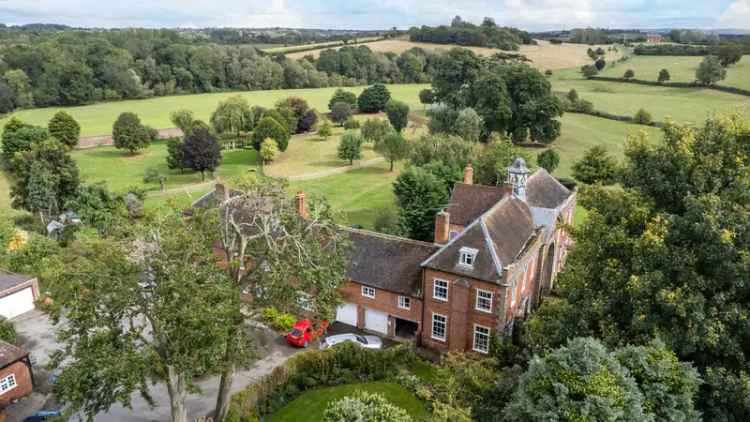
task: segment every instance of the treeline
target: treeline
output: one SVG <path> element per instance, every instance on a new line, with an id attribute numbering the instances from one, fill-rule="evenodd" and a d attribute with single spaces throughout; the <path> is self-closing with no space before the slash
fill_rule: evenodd
<path id="1" fill-rule="evenodd" d="M 520 44 L 533 44 L 534 42 L 529 33 L 515 28 L 497 26 L 492 18 L 485 18 L 482 24 L 478 26 L 462 20 L 459 16 L 455 16 L 450 26 L 439 26 L 435 27 L 423 26 L 421 28 L 413 27 L 408 31 L 411 41 L 444 44 L 454 44 L 466 46 L 491 47 L 506 50 L 518 50 Z"/>
<path id="2" fill-rule="evenodd" d="M 737 49 L 741 50 L 742 54 L 750 54 L 750 36 L 741 43 L 725 43 L 717 45 L 700 45 L 678 44 L 664 44 L 640 45 L 634 48 L 634 54 L 638 55 L 657 56 L 695 56 L 718 55 L 724 50 L 729 49 Z"/>
<path id="3" fill-rule="evenodd" d="M 415 50 L 399 55 L 374 53 L 367 47 L 343 48 L 338 52 L 325 52 L 323 61 L 317 61 L 310 56 L 302 60 L 292 60 L 280 55 L 268 57 L 253 47 L 188 43 L 173 30 L 131 30 L 125 31 L 89 33 L 81 32 L 65 32 L 47 35 L 33 42 L 11 46 L 0 50 L 0 112 L 9 112 L 16 108 L 77 105 L 112 100 L 145 98 L 155 96 L 223 91 L 346 86 L 379 82 L 425 82 L 430 59 L 426 52 Z"/>
<path id="4" fill-rule="evenodd" d="M 221 44 L 268 44 L 291 45 L 354 40 L 365 37 L 376 37 L 385 35 L 387 31 L 346 31 L 302 29 L 279 29 L 257 30 L 238 28 L 208 28 L 199 30 L 181 30 L 192 32 L 197 31 L 213 42 Z"/>

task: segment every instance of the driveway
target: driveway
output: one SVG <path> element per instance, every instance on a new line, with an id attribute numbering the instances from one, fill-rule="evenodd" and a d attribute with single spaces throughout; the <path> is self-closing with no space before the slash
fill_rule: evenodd
<path id="1" fill-rule="evenodd" d="M 48 317 L 40 311 L 33 311 L 13 320 L 15 326 L 24 347 L 30 352 L 34 363 L 35 378 L 45 380 L 49 376 L 43 368 L 49 361 L 49 356 L 58 347 L 54 335 L 54 328 Z M 258 333 L 258 353 L 262 358 L 252 363 L 249 368 L 236 372 L 231 393 L 238 392 L 272 371 L 276 367 L 282 364 L 290 357 L 302 350 L 289 347 L 281 336 L 267 330 Z M 150 388 L 150 393 L 155 402 L 155 407 L 151 407 L 137 392 L 131 396 L 131 408 L 125 408 L 117 403 L 108 412 L 97 415 L 96 421 L 148 422 L 170 420 L 169 398 L 166 387 L 163 383 L 158 383 Z M 196 382 L 201 390 L 200 394 L 189 395 L 186 404 L 190 421 L 209 413 L 214 409 L 219 382 L 219 376 L 213 376 Z M 50 395 L 36 392 L 30 398 L 10 407 L 10 413 L 23 416 L 27 416 L 43 408 L 44 403 L 51 399 Z M 8 422 L 13 422 L 17 419 L 8 418 Z"/>

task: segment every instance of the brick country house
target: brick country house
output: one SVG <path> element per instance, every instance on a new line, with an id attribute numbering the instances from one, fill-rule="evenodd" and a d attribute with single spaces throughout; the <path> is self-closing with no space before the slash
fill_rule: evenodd
<path id="1" fill-rule="evenodd" d="M 344 288 L 345 303 L 338 309 L 336 320 L 389 337 L 413 340 L 424 347 L 438 351 L 463 351 L 488 352 L 491 335 L 511 334 L 515 320 L 525 318 L 538 304 L 541 297 L 552 288 L 555 276 L 562 268 L 570 241 L 561 225 L 573 223 L 576 196 L 543 169 L 531 174 L 521 158 L 509 168 L 506 186 L 485 186 L 473 184 L 473 169 L 466 167 L 463 183 L 455 184 L 448 206 L 436 215 L 434 243 L 427 243 L 366 231 L 349 229 L 353 247 L 348 274 L 350 280 Z"/>
<path id="2" fill-rule="evenodd" d="M 6 342 L 0 340 L 0 420 L 2 415 L 2 409 L 6 407 L 14 401 L 31 393 L 33 389 L 33 374 L 30 360 L 29 353 L 21 348 Z"/>
<path id="3" fill-rule="evenodd" d="M 518 158 L 509 169 L 505 186 L 473 185 L 473 170 L 470 165 L 465 169 L 463 183 L 455 184 L 448 206 L 436 215 L 434 242 L 424 242 L 363 230 L 346 228 L 352 244 L 348 263 L 347 280 L 342 292 L 345 302 L 337 309 L 336 320 L 386 337 L 413 342 L 438 352 L 461 351 L 488 352 L 491 337 L 511 334 L 515 322 L 526 317 L 539 303 L 542 296 L 551 290 L 556 274 L 562 269 L 570 242 L 562 224 L 572 224 L 577 194 L 567 189 L 542 168 L 531 174 L 523 159 Z M 198 200 L 194 206 L 227 200 L 235 194 L 219 183 L 215 191 Z M 297 194 L 298 211 L 305 216 L 304 193 Z"/>

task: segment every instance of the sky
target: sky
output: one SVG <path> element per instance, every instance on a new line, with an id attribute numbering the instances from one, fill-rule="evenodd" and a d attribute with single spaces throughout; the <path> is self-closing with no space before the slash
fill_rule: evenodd
<path id="1" fill-rule="evenodd" d="M 750 0 L 375 0 L 108 0 L 0 0 L 0 22 L 7 24 L 41 23 L 54 23 L 85 27 L 274 27 L 357 29 L 383 29 L 395 26 L 401 29 L 422 25 L 448 24 L 453 16 L 459 15 L 465 20 L 479 22 L 485 16 L 493 17 L 498 24 L 512 26 L 531 31 L 563 29 L 588 26 L 618 28 L 691 28 L 714 29 L 719 28 L 750 29 Z"/>

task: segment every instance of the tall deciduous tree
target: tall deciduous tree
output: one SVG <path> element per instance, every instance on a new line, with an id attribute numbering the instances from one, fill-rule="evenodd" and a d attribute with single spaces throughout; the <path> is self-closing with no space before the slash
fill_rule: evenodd
<path id="1" fill-rule="evenodd" d="M 196 388 L 194 379 L 220 367 L 222 354 L 239 305 L 238 291 L 225 281 L 226 274 L 217 269 L 211 243 L 205 236 L 206 216 L 195 216 L 187 220 L 176 211 L 138 231 L 137 240 L 92 240 L 70 250 L 62 274 L 48 286 L 56 300 L 51 311 L 61 342 L 61 349 L 53 355 L 53 366 L 63 369 L 55 385 L 57 398 L 71 411 L 78 411 L 90 418 L 118 403 L 128 407 L 132 393 L 138 392 L 147 397 L 153 378 L 166 384 L 170 400 L 171 421 L 188 422 L 186 400 L 189 393 Z M 242 341 L 242 333 L 232 332 L 232 341 Z"/>
<path id="2" fill-rule="evenodd" d="M 260 121 L 253 132 L 252 138 L 254 148 L 259 151 L 264 140 L 268 138 L 274 139 L 277 143 L 280 150 L 285 151 L 288 146 L 290 135 L 286 127 L 270 116 L 265 116 Z"/>
<path id="3" fill-rule="evenodd" d="M 113 138 L 115 147 L 119 149 L 124 149 L 134 154 L 139 150 L 143 149 L 149 146 L 150 142 L 150 135 L 148 130 L 145 126 L 141 124 L 140 118 L 134 113 L 128 112 L 123 112 L 117 119 L 113 126 Z"/>
<path id="4" fill-rule="evenodd" d="M 187 109 L 180 109 L 174 111 L 170 113 L 170 120 L 173 125 L 181 130 L 184 136 L 189 136 L 195 121 L 194 115 L 192 111 Z"/>
<path id="5" fill-rule="evenodd" d="M 482 132 L 484 128 L 484 122 L 481 116 L 472 108 L 465 108 L 458 113 L 454 125 L 454 133 L 466 140 L 472 142 L 479 142 L 482 136 Z"/>
<path id="6" fill-rule="evenodd" d="M 77 121 L 69 114 L 64 111 L 59 111 L 51 119 L 48 124 L 49 135 L 62 143 L 67 147 L 73 149 L 79 142 L 81 128 Z"/>
<path id="7" fill-rule="evenodd" d="M 715 56 L 706 56 L 700 64 L 696 72 L 696 79 L 700 84 L 708 86 L 712 85 L 726 78 L 727 71 L 721 64 L 719 59 Z"/>
<path id="8" fill-rule="evenodd" d="M 13 159 L 16 153 L 30 150 L 36 144 L 40 143 L 48 138 L 49 134 L 45 128 L 24 123 L 16 117 L 12 117 L 5 125 L 3 129 L 2 140 L 2 147 L 3 157 L 6 167 L 12 167 Z"/>
<path id="9" fill-rule="evenodd" d="M 192 131 L 191 135 L 186 138 L 183 145 L 183 159 L 186 167 L 201 172 L 202 180 L 205 180 L 205 171 L 213 172 L 219 165 L 222 158 L 220 145 L 207 129 L 201 128 L 197 128 Z"/>
<path id="10" fill-rule="evenodd" d="M 416 166 L 410 166 L 399 175 L 394 183 L 393 188 L 399 207 L 399 220 L 403 233 L 410 238 L 425 241 L 431 241 L 434 237 L 434 217 L 446 204 L 448 200 L 448 190 L 443 181 L 430 171 Z"/>
<path id="11" fill-rule="evenodd" d="M 362 147 L 364 143 L 364 140 L 361 135 L 353 131 L 348 131 L 343 134 L 340 140 L 337 150 L 337 155 L 340 159 L 349 161 L 350 165 L 353 165 L 353 161 L 362 158 Z"/>
<path id="12" fill-rule="evenodd" d="M 401 132 L 408 124 L 409 107 L 406 103 L 392 99 L 385 104 L 385 111 L 392 126 L 397 132 Z"/>
<path id="13" fill-rule="evenodd" d="M 276 181 L 251 178 L 233 187 L 245 192 L 221 205 L 219 239 L 217 245 L 223 256 L 231 257 L 224 268 L 228 278 L 239 291 L 252 292 L 252 300 L 245 306 L 256 312 L 266 306 L 272 305 L 284 312 L 299 313 L 304 310 L 319 318 L 333 318 L 339 299 L 339 289 L 345 281 L 346 257 L 348 250 L 346 235 L 334 222 L 331 209 L 324 201 L 306 199 L 305 217 L 298 215 L 298 205 L 288 195 L 284 185 Z M 225 368 L 221 377 L 214 420 L 223 421 L 227 415 L 235 367 L 242 355 L 241 345 L 229 336 L 224 357 Z M 237 331 L 243 330 L 241 317 L 230 327 Z"/>
<path id="14" fill-rule="evenodd" d="M 393 132 L 384 137 L 381 141 L 375 143 L 375 151 L 384 157 L 390 164 L 390 171 L 393 171 L 395 161 L 400 160 L 406 157 L 408 153 L 408 144 L 401 134 Z"/>
<path id="15" fill-rule="evenodd" d="M 360 132 L 365 141 L 376 144 L 383 140 L 387 135 L 393 132 L 393 128 L 388 120 L 375 118 L 372 118 L 367 120 L 361 125 Z"/>
<path id="16" fill-rule="evenodd" d="M 20 108 L 24 108 L 33 107 L 34 103 L 31 85 L 31 81 L 27 74 L 21 69 L 13 69 L 5 72 L 3 76 L 8 85 L 14 93 L 14 105 Z"/>
<path id="17" fill-rule="evenodd" d="M 333 104 L 330 115 L 333 122 L 340 124 L 342 124 L 349 119 L 352 115 L 352 106 L 345 102 L 338 102 Z"/>
<path id="18" fill-rule="evenodd" d="M 215 111 L 212 113 L 210 121 L 212 126 L 217 133 L 221 134 L 225 133 L 234 135 L 231 147 L 235 148 L 235 142 L 240 142 L 242 132 L 253 130 L 254 118 L 250 107 L 247 101 L 240 96 L 233 96 L 219 103 Z"/>
<path id="19" fill-rule="evenodd" d="M 391 95 L 385 85 L 379 83 L 365 89 L 358 98 L 358 103 L 357 103 L 359 111 L 365 113 L 374 113 L 384 111 L 387 103 L 390 99 Z"/>

